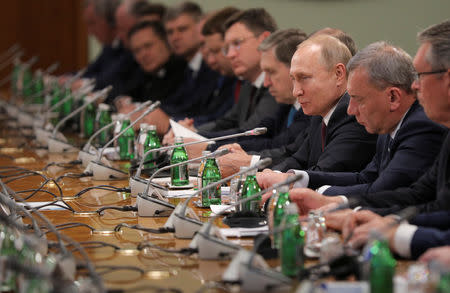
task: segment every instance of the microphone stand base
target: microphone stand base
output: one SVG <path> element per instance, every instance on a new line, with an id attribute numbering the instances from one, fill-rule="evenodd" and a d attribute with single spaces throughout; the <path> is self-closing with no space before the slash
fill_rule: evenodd
<path id="1" fill-rule="evenodd" d="M 143 217 L 160 217 L 169 212 L 173 211 L 175 208 L 175 206 L 169 203 L 159 199 L 151 197 L 142 193 L 139 193 L 136 200 L 136 205 L 138 209 L 138 216 Z"/>
<path id="2" fill-rule="evenodd" d="M 54 138 L 49 138 L 48 143 L 48 149 L 50 153 L 66 153 L 77 152 L 80 150 L 76 148 L 68 143 L 58 140 Z"/>
<path id="3" fill-rule="evenodd" d="M 88 166 L 87 169 L 91 170 L 93 175 L 93 180 L 98 180 L 102 181 L 113 180 L 124 179 L 128 178 L 128 174 L 120 170 L 107 166 L 101 162 L 93 161 L 91 161 Z"/>

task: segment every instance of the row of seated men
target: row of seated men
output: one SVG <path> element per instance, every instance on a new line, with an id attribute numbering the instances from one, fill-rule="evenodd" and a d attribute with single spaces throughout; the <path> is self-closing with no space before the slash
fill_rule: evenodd
<path id="1" fill-rule="evenodd" d="M 271 167 L 257 174 L 258 181 L 264 189 L 296 173 L 303 173 L 303 179 L 291 186 L 290 199 L 296 203 L 304 214 L 313 209 L 328 209 L 355 197 L 364 211 L 345 210 L 327 215 L 327 225 L 352 236 L 350 243 L 360 246 L 367 238 L 369 228 L 378 228 L 395 219 L 389 215 L 409 206 L 417 206 L 421 214 L 411 222 L 440 229 L 419 228 L 410 224 L 393 225 L 388 234 L 393 250 L 402 256 L 416 258 L 428 248 L 450 244 L 450 204 L 450 139 L 447 134 L 450 121 L 450 20 L 431 27 L 419 34 L 420 47 L 414 60 L 402 49 L 381 41 L 357 51 L 351 37 L 337 29 L 326 28 L 308 35 L 299 29 L 278 30 L 275 21 L 266 10 L 259 8 L 243 10 L 228 7 L 204 16 L 198 4 L 187 2 L 171 7 L 150 21 L 139 21 L 153 4 L 140 1 L 125 1 L 109 10 L 98 9 L 102 1 L 91 0 L 85 14 L 104 19 L 111 30 L 116 32 L 129 63 L 125 66 L 120 58 L 108 56 L 105 50 L 115 50 L 105 42 L 103 53 L 92 67 L 99 63 L 105 73 L 98 73 L 97 81 L 110 74 L 115 77 L 106 82 L 116 88 L 108 102 L 114 103 L 118 111 L 128 112 L 133 108 L 117 95 L 131 95 L 135 101 L 160 100 L 163 107 L 144 118 L 145 122 L 157 125 L 159 134 L 164 135 L 164 142 L 171 143 L 174 135 L 169 128 L 169 117 L 208 138 L 237 133 L 257 127 L 267 127 L 268 131 L 264 136 L 229 140 L 208 148 L 229 148 L 231 153 L 218 159 L 222 173 L 226 176 L 265 157 L 274 159 Z M 191 157 L 197 156 L 208 146 L 201 144 L 188 149 Z M 109 17 L 102 16 L 98 11 L 110 11 Z"/>

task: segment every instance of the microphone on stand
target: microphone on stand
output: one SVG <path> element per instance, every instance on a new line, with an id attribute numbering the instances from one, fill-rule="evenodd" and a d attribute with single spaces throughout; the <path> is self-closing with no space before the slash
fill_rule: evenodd
<path id="1" fill-rule="evenodd" d="M 176 147 L 182 147 L 197 144 L 208 142 L 216 141 L 244 136 L 255 136 L 264 134 L 267 132 L 267 128 L 263 127 L 261 128 L 256 128 L 243 132 L 235 134 L 212 138 L 197 141 L 189 142 L 181 144 L 168 146 L 148 150 L 147 152 L 143 154 L 143 158 L 139 161 L 139 166 L 134 176 L 130 177 L 130 181 L 129 183 L 131 190 L 131 195 L 134 196 L 144 191 L 145 187 L 147 184 L 147 180 L 140 177 L 145 160 L 148 155 L 155 152 L 160 151 L 164 151 L 172 149 Z"/>
<path id="2" fill-rule="evenodd" d="M 10 56 L 6 55 L 7 58 L 3 58 L 6 59 L 0 62 L 2 62 L 0 65 L 0 70 L 2 70 L 5 68 L 17 59 L 22 57 L 24 53 L 24 51 L 23 49 L 19 49 L 19 50 L 15 52 Z M 3 80 L 2 81 L 3 83 Z"/>
<path id="3" fill-rule="evenodd" d="M 225 236 L 222 235 L 217 227 L 213 225 L 215 220 L 222 215 L 228 210 L 235 207 L 252 200 L 270 191 L 275 190 L 283 186 L 291 184 L 303 178 L 303 174 L 297 174 L 299 175 L 289 176 L 287 180 L 273 185 L 249 197 L 242 199 L 231 205 L 227 206 L 218 213 L 209 219 L 207 223 L 203 224 L 202 228 L 197 233 L 191 242 L 189 248 L 198 249 L 198 254 L 200 259 L 222 259 L 236 253 L 240 248 L 240 247 L 228 241 Z"/>
<path id="4" fill-rule="evenodd" d="M 271 158 L 266 158 L 259 161 L 252 166 L 220 180 L 207 185 L 198 190 L 194 193 L 182 203 L 178 204 L 166 222 L 163 228 L 171 228 L 175 229 L 175 237 L 180 238 L 185 238 L 189 239 L 193 237 L 195 233 L 200 229 L 203 223 L 196 219 L 191 218 L 186 216 L 189 214 L 196 218 L 195 213 L 188 206 L 191 199 L 199 194 L 203 191 L 212 188 L 216 187 L 230 180 L 236 176 L 239 176 L 250 171 L 265 167 L 271 164 L 272 160 Z"/>
<path id="5" fill-rule="evenodd" d="M 67 116 L 58 122 L 58 123 L 53 130 L 51 137 L 49 139 L 48 148 L 50 153 L 58 153 L 62 152 L 77 151 L 77 149 L 69 144 L 56 138 L 57 133 L 59 128 L 67 121 L 79 113 L 88 106 L 100 98 L 105 96 L 112 90 L 112 86 L 109 86 L 96 93 L 81 106 L 73 111 Z"/>
<path id="6" fill-rule="evenodd" d="M 166 170 L 193 162 L 208 158 L 215 158 L 229 153 L 229 149 L 221 149 L 203 156 L 177 163 L 169 165 L 159 169 L 153 173 L 151 177 L 149 178 L 144 191 L 139 193 L 137 197 L 136 204 L 138 211 L 138 216 L 145 216 L 149 217 L 160 216 L 162 212 L 174 210 L 175 206 L 167 202 L 164 197 L 167 195 L 167 189 L 159 185 L 152 182 L 155 176 L 159 173 Z M 153 188 L 149 193 L 150 189 L 151 184 Z M 151 196 L 155 194 L 155 197 Z"/>
<path id="7" fill-rule="evenodd" d="M 6 50 L 0 55 L 0 62 L 4 61 L 1 59 L 6 59 L 8 56 L 13 54 L 21 50 L 20 45 L 17 43 L 14 44 Z"/>
<path id="8" fill-rule="evenodd" d="M 111 167 L 100 161 L 106 148 L 110 146 L 113 142 L 130 128 L 134 126 L 140 120 L 160 106 L 161 102 L 157 101 L 149 106 L 147 110 L 143 112 L 140 116 L 127 127 L 120 132 L 115 136 L 107 143 L 102 147 L 96 159 L 92 161 L 88 164 L 87 170 L 93 172 L 93 180 L 103 180 L 122 179 L 128 177 L 128 174 L 120 170 Z"/>
<path id="9" fill-rule="evenodd" d="M 52 112 L 72 97 L 72 96 L 68 95 L 62 99 L 47 109 L 48 110 L 34 120 L 33 124 L 34 132 L 35 132 L 36 140 L 43 146 L 48 146 L 48 141 L 52 134 L 50 132 L 54 127 L 50 124 L 48 122 L 49 117 Z M 94 85 L 89 83 L 79 89 L 74 95 L 74 99 L 76 99 L 93 91 Z M 58 139 L 62 141 L 66 141 L 66 139 L 60 132 L 58 135 Z"/>
<path id="10" fill-rule="evenodd" d="M 99 135 L 104 131 L 113 126 L 116 122 L 117 121 L 112 121 L 112 122 L 104 126 L 95 132 L 88 140 L 84 146 L 80 151 L 78 157 L 79 161 L 80 159 L 83 167 L 87 167 L 90 161 L 95 160 L 96 156 L 98 155 L 97 150 L 92 145 L 92 141 Z M 133 114 L 140 111 L 144 108 L 151 104 L 153 102 L 150 100 L 143 103 L 138 107 L 129 113 L 125 114 L 125 117 L 128 118 Z"/>

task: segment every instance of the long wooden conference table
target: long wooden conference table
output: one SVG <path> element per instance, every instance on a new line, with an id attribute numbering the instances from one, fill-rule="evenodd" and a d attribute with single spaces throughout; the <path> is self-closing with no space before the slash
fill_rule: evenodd
<path id="1" fill-rule="evenodd" d="M 138 217 L 136 212 L 125 212 L 107 209 L 102 215 L 80 215 L 68 210 L 57 209 L 41 211 L 54 225 L 73 223 L 82 223 L 82 225 L 74 225 L 60 231 L 85 247 L 89 257 L 102 277 L 105 285 L 108 289 L 137 289 L 133 292 L 150 292 L 157 287 L 177 289 L 181 292 L 194 292 L 202 288 L 214 287 L 215 281 L 219 281 L 230 260 L 199 260 L 196 255 L 187 256 L 182 254 L 164 252 L 155 248 L 137 249 L 140 243 L 148 242 L 161 247 L 171 249 L 181 249 L 189 246 L 191 239 L 176 239 L 172 233 L 155 234 L 134 230 L 124 227 L 118 232 L 113 231 L 116 226 L 122 223 L 150 228 L 158 228 L 164 225 L 168 217 Z M 55 178 L 68 173 L 82 173 L 83 169 L 80 165 L 70 166 L 51 166 L 43 171 L 44 167 L 53 162 L 60 163 L 69 162 L 76 159 L 78 153 L 51 154 L 45 149 L 37 148 L 32 138 L 27 136 L 20 130 L 9 126 L 8 120 L 0 120 L 0 166 L 3 172 L 8 165 L 40 172 L 49 178 Z M 76 212 L 93 211 L 104 206 L 115 206 L 134 205 L 136 200 L 127 193 L 122 192 L 94 189 L 85 193 L 79 198 L 65 200 Z M 68 198 L 86 188 L 101 185 L 110 185 L 122 188 L 129 186 L 128 180 L 103 181 L 94 181 L 91 177 L 75 178 L 69 176 L 60 178 L 59 183 L 64 198 Z M 7 185 L 16 192 L 27 191 L 20 194 L 24 197 L 31 194 L 30 190 L 39 188 L 44 180 L 39 174 L 17 179 Z M 58 186 L 50 182 L 43 186 L 43 191 L 35 193 L 27 202 L 46 202 L 56 200 L 50 193 L 59 194 Z M 253 246 L 253 238 L 235 238 L 233 241 L 249 249 Z M 197 208 L 191 205 L 202 221 L 207 221 L 210 214 L 208 210 Z M 401 273 L 405 271 L 409 262 L 400 262 L 396 273 Z M 115 162 L 116 166 L 126 169 L 128 162 Z M 268 265 L 275 267 L 279 265 L 278 260 L 270 260 Z M 54 234 L 48 233 L 49 241 L 55 240 Z M 211 292 L 223 292 L 221 288 L 213 288 Z M 104 246 L 99 242 L 105 242 L 110 246 Z M 2 180 L 7 183 L 8 178 Z M 220 219 L 217 224 L 222 225 Z"/>

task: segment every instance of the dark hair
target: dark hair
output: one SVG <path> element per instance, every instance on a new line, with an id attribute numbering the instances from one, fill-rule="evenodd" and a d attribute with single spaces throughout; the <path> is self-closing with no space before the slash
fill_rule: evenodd
<path id="1" fill-rule="evenodd" d="M 168 45 L 167 35 L 164 27 L 160 21 L 144 21 L 138 23 L 132 27 L 128 33 L 128 39 L 129 39 L 135 34 L 140 31 L 144 29 L 151 29 L 159 39 L 166 43 L 167 47 Z"/>
<path id="2" fill-rule="evenodd" d="M 211 35 L 218 33 L 222 35 L 223 38 L 225 31 L 224 24 L 227 19 L 234 14 L 240 11 L 240 10 L 234 7 L 226 7 L 222 9 L 217 11 L 208 17 L 207 18 L 203 26 L 202 30 L 202 34 L 206 36 Z"/>
<path id="3" fill-rule="evenodd" d="M 170 21 L 175 19 L 179 17 L 180 15 L 185 14 L 186 14 L 192 17 L 196 22 L 200 21 L 203 15 L 203 12 L 200 6 L 194 2 L 186 1 L 174 6 L 168 8 L 164 17 L 164 22 Z"/>
<path id="4" fill-rule="evenodd" d="M 246 26 L 246 28 L 252 32 L 253 34 L 258 35 L 266 31 L 273 32 L 277 30 L 277 26 L 275 21 L 271 15 L 263 8 L 252 8 L 234 14 L 224 23 L 225 30 L 227 30 L 236 23 L 241 23 Z"/>
<path id="5" fill-rule="evenodd" d="M 110 27 L 114 28 L 116 24 L 115 21 L 115 12 L 120 4 L 120 0 L 86 0 L 85 2 L 85 6 L 92 4 L 97 14 L 105 19 Z"/>
<path id="6" fill-rule="evenodd" d="M 341 30 L 339 29 L 326 27 L 310 34 L 310 36 L 321 34 L 325 34 L 330 35 L 336 38 L 341 41 L 344 45 L 346 45 L 350 52 L 353 57 L 357 53 L 357 48 L 353 39 L 348 34 Z"/>
<path id="7" fill-rule="evenodd" d="M 162 4 L 158 3 L 149 3 L 146 1 L 140 1 L 133 4 L 130 9 L 130 14 L 131 14 L 137 18 L 149 15 L 158 15 L 161 20 L 164 16 L 166 12 L 166 6 Z"/>
<path id="8" fill-rule="evenodd" d="M 307 36 L 305 32 L 299 29 L 286 29 L 284 30 L 279 30 L 273 33 L 261 42 L 259 46 L 258 45 L 258 50 L 264 52 L 273 49 L 275 57 L 281 62 L 285 64 L 288 67 L 290 67 L 291 60 L 296 50 L 298 45 L 305 40 Z"/>

